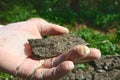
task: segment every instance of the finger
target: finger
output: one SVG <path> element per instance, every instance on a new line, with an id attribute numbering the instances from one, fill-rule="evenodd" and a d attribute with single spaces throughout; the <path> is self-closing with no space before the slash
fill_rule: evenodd
<path id="1" fill-rule="evenodd" d="M 42 36 L 49 35 L 56 35 L 69 33 L 69 30 L 66 28 L 55 24 L 47 23 L 50 25 L 40 27 L 39 29 L 42 30 L 40 32 Z"/>
<path id="2" fill-rule="evenodd" d="M 51 27 L 50 34 L 51 35 L 56 35 L 69 33 L 69 30 L 67 28 L 54 24 L 50 24 L 49 26 Z"/>
<path id="3" fill-rule="evenodd" d="M 2 27 L 4 27 L 4 25 L 0 25 L 0 29 Z"/>
<path id="4" fill-rule="evenodd" d="M 43 75 L 42 79 L 41 77 L 41 73 L 40 75 L 41 71 L 44 71 L 40 69 L 39 69 L 35 75 L 37 79 L 50 80 L 57 80 L 65 75 L 69 72 L 74 68 L 74 66 L 73 62 L 69 61 L 64 61 L 66 62 L 63 62 L 56 67 L 48 69 L 45 69 Z"/>
<path id="5" fill-rule="evenodd" d="M 80 52 L 77 47 L 76 47 L 72 49 L 66 53 L 64 53 L 54 59 L 53 64 L 53 66 L 57 66 L 59 64 L 64 61 L 71 60 L 69 61 L 74 61 L 75 62 L 78 58 L 78 60 L 81 59 L 81 61 L 78 62 L 80 62 L 87 61 L 85 60 L 90 60 L 99 59 L 101 56 L 100 50 L 94 48 L 90 48 L 90 53 L 84 58 L 83 57 L 83 53 Z M 83 58 L 83 59 L 82 59 L 82 58 Z"/>
<path id="6" fill-rule="evenodd" d="M 28 21 L 19 22 L 15 23 L 13 23 L 6 25 L 7 29 L 14 30 L 25 31 L 33 35 L 39 36 L 43 35 L 41 36 L 49 35 L 64 34 L 69 32 L 70 31 L 66 28 L 55 24 L 50 23 L 43 19 L 39 18 L 31 18 L 33 19 L 29 19 Z"/>
<path id="7" fill-rule="evenodd" d="M 101 54 L 100 50 L 99 50 L 95 48 L 90 48 L 90 53 L 87 55 L 89 56 L 87 56 L 83 59 L 82 60 L 82 61 L 86 61 L 96 59 L 100 59 L 101 55 Z"/>

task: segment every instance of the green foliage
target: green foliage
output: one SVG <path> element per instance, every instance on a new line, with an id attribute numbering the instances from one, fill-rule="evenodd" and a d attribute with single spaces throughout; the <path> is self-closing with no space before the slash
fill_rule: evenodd
<path id="1" fill-rule="evenodd" d="M 76 66 L 81 69 L 84 70 L 86 67 L 86 65 L 84 64 L 77 64 Z"/>
<path id="2" fill-rule="evenodd" d="M 30 9 L 30 6 L 29 8 L 25 7 L 20 6 L 22 7 L 18 6 L 20 7 L 17 6 L 14 6 L 12 10 L 8 10 L 6 14 L 5 12 L 2 17 L 1 15 L 0 18 L 2 18 L 2 21 L 5 22 L 14 22 L 26 20 L 30 18 L 31 17 L 36 17 L 39 15 L 36 15 L 36 10 L 32 9 L 34 10 Z M 0 12 L 1 13 L 2 13 L 4 12 Z"/>
<path id="3" fill-rule="evenodd" d="M 118 0 L 114 1 L 116 0 L 85 0 L 81 1 L 81 7 L 79 12 L 78 10 L 78 16 L 80 17 L 79 20 L 80 22 L 84 22 L 90 24 L 91 26 L 91 24 L 97 27 L 104 28 L 102 29 L 107 29 L 113 27 L 113 25 L 115 25 L 114 27 L 118 26 L 120 22 L 119 23 L 120 19 L 120 13 L 119 15 L 120 11 L 120 8 L 119 10 L 120 6 L 119 7 L 120 2 Z"/>
<path id="4" fill-rule="evenodd" d="M 0 71 L 0 79 L 10 78 L 10 75 Z"/>
<path id="5" fill-rule="evenodd" d="M 117 21 L 119 20 L 119 18 L 120 14 L 100 14 L 102 15 L 97 15 L 95 20 L 94 23 L 95 21 L 95 26 L 101 26 L 105 29 L 109 28 L 110 26 L 111 28 L 119 26 Z M 111 24 L 114 23 L 114 25 Z M 117 23 L 115 23 L 116 21 Z"/>
<path id="6" fill-rule="evenodd" d="M 103 55 L 107 55 L 120 54 L 120 52 L 119 54 L 120 50 L 117 45 L 119 43 L 116 42 L 116 38 L 117 38 L 115 34 L 104 34 L 97 32 L 97 33 L 90 29 L 80 29 L 74 33 L 78 34 L 77 35 L 84 39 L 88 42 L 90 43 L 90 47 L 94 47 L 100 49 L 102 54 Z"/>
<path id="7" fill-rule="evenodd" d="M 0 18 L 0 23 L 7 23 L 21 21 L 26 20 L 32 17 L 39 17 L 39 15 L 38 15 L 36 10 L 33 5 L 34 4 L 35 6 L 36 1 L 30 0 L 31 1 L 21 0 L 11 0 L 13 1 L 5 0 L 1 0 L 0 3 L 0 9 L 1 7 L 0 11 L 0 15 L 1 13 Z"/>
<path id="8" fill-rule="evenodd" d="M 120 25 L 120 5 L 119 7 L 120 1 L 118 0 L 75 0 L 77 1 L 71 0 L 36 0 L 38 1 L 30 0 L 29 1 L 23 0 L 11 0 L 13 1 L 5 0 L 1 0 L 0 3 L 0 22 L 14 22 L 18 21 L 25 20 L 32 17 L 40 17 L 44 18 L 53 22 L 55 22 L 62 25 L 65 24 L 73 24 L 71 25 L 78 23 L 86 23 L 94 26 L 99 27 L 106 29 L 114 26 L 115 27 L 119 25 Z"/>
<path id="9" fill-rule="evenodd" d="M 117 34 L 117 42 L 120 43 L 120 29 L 118 29 Z"/>

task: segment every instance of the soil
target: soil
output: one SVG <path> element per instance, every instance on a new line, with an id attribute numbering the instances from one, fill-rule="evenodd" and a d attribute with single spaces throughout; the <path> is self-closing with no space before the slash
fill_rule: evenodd
<path id="1" fill-rule="evenodd" d="M 107 55 L 108 56 L 103 56 L 100 60 L 96 60 L 88 62 L 87 65 L 89 64 L 89 66 L 85 67 L 87 68 L 82 69 L 78 67 L 77 68 L 76 66 L 74 70 L 64 77 L 59 80 L 120 80 L 120 55 L 113 56 Z M 83 64 L 86 65 L 86 63 Z"/>
<path id="2" fill-rule="evenodd" d="M 38 59 L 49 58 L 60 55 L 61 54 L 68 51 L 76 45 L 88 45 L 87 41 L 86 43 L 85 41 L 74 34 L 75 35 L 71 34 L 66 34 L 68 35 L 62 35 L 49 37 L 44 39 L 30 39 L 29 42 L 32 50 L 33 56 L 33 58 Z"/>

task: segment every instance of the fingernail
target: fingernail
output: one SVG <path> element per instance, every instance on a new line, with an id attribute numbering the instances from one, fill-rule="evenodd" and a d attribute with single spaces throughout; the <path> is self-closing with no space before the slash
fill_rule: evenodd
<path id="1" fill-rule="evenodd" d="M 66 33 L 69 33 L 69 31 L 66 27 L 65 30 L 66 28 Z"/>
<path id="2" fill-rule="evenodd" d="M 78 52 L 82 54 L 83 57 L 86 57 L 90 52 L 90 50 L 87 46 L 83 45 L 77 45 L 76 48 Z"/>

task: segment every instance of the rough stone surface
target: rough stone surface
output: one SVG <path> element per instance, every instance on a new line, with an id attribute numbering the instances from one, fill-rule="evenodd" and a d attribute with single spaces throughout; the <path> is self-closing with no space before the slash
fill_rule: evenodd
<path id="1" fill-rule="evenodd" d="M 33 54 L 33 58 L 43 59 L 44 58 L 48 58 L 56 56 L 60 54 L 68 51 L 76 45 L 88 45 L 88 43 L 84 41 L 84 40 L 80 38 L 75 35 L 71 34 L 66 34 L 68 35 L 63 35 L 48 37 L 50 38 L 40 39 L 30 39 L 29 41 Z"/>

